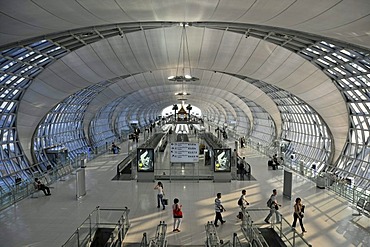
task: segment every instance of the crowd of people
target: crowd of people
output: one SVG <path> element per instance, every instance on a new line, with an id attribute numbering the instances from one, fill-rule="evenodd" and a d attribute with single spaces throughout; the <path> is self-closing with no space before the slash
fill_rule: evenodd
<path id="1" fill-rule="evenodd" d="M 271 194 L 267 202 L 267 208 L 269 209 L 269 213 L 263 221 L 267 224 L 271 224 L 270 219 L 275 215 L 275 223 L 277 224 L 281 223 L 281 219 L 282 215 L 280 214 L 279 209 L 282 205 L 278 203 L 277 189 L 273 189 Z M 291 226 L 294 230 L 298 219 L 302 231 L 302 235 L 307 232 L 303 224 L 303 220 L 305 207 L 302 202 L 302 198 L 296 198 L 295 203 L 293 207 L 293 221 Z M 213 223 L 216 228 L 226 223 L 226 221 L 223 217 L 222 213 L 227 211 L 222 202 L 222 193 L 218 192 L 214 200 L 214 205 L 215 217 Z M 178 198 L 174 198 L 172 206 L 173 224 L 173 232 L 181 232 L 180 228 L 183 218 L 183 206 Z M 247 198 L 247 193 L 246 189 L 243 189 L 239 198 L 238 199 L 237 204 L 240 209 L 236 216 L 238 219 L 243 220 L 244 212 L 250 204 Z M 153 189 L 157 190 L 157 208 L 160 208 L 161 206 L 164 211 L 168 202 L 165 198 L 164 187 L 162 182 L 158 182 Z"/>

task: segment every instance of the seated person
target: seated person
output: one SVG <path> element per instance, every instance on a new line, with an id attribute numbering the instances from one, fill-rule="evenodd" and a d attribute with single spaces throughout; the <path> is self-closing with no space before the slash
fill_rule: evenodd
<path id="1" fill-rule="evenodd" d="M 112 142 L 112 146 L 111 149 L 113 154 L 117 154 L 119 152 L 120 148 L 116 145 L 114 144 L 116 143 Z"/>
<path id="2" fill-rule="evenodd" d="M 38 178 L 33 179 L 35 180 L 35 186 L 38 190 L 42 190 L 46 196 L 47 196 L 51 195 L 49 187 L 48 187 L 42 183 L 41 182 Z"/>
<path id="3" fill-rule="evenodd" d="M 279 163 L 277 158 L 277 154 L 276 153 L 273 157 L 273 170 L 276 170 L 278 167 Z"/>

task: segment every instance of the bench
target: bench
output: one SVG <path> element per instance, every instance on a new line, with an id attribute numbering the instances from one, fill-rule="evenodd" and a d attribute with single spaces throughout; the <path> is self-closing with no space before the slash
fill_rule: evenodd
<path id="1" fill-rule="evenodd" d="M 363 208 L 363 212 L 367 215 L 366 216 L 370 217 L 370 201 L 367 201 L 364 206 Z"/>

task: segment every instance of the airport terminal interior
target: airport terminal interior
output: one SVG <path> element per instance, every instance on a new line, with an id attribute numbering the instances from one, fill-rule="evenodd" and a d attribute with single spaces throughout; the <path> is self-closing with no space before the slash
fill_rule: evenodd
<path id="1" fill-rule="evenodd" d="M 0 227 L 0 246 L 267 246 L 370 246 L 370 2 L 366 0 L 283 0 L 128 0 L 8 1 L 0 0 Z M 302 218 L 306 233 L 299 225 L 292 227 L 295 200 L 299 197 L 305 206 Z M 174 231 L 172 205 L 175 198 L 179 199 L 183 214 L 180 231 Z M 221 193 L 223 224 L 215 225 L 215 200 L 217 193 Z M 158 182 L 163 183 L 164 196 L 169 205 L 157 207 L 158 189 L 153 189 Z M 278 210 L 265 204 L 275 189 Z M 240 207 L 237 202 L 244 188 L 249 205 Z M 271 210 L 272 218 L 264 221 Z"/>

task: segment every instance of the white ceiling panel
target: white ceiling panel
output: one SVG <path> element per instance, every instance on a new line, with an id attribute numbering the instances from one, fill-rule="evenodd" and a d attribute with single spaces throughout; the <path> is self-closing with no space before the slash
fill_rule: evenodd
<path id="1" fill-rule="evenodd" d="M 258 46 L 254 49 L 252 54 L 251 55 L 248 59 L 248 60 L 240 71 L 238 71 L 238 74 L 247 75 L 252 75 L 252 74 L 257 72 L 259 69 L 266 61 L 270 56 L 272 52 L 276 49 L 276 45 L 270 43 L 264 42 L 259 42 Z"/>
<path id="2" fill-rule="evenodd" d="M 267 22 L 267 25 L 275 26 L 277 24 L 280 26 L 295 27 L 299 27 L 299 25 L 313 19 L 317 16 L 319 16 L 330 9 L 334 6 L 338 4 L 342 0 L 327 0 L 323 1 L 317 0 L 304 1 L 290 1 L 290 4 L 285 7 L 278 15 L 276 15 Z M 270 4 L 274 4 L 272 0 Z"/>
<path id="3" fill-rule="evenodd" d="M 263 79 L 264 81 L 272 83 L 275 85 L 280 86 L 284 85 L 284 88 L 290 88 L 291 82 L 292 81 L 297 81 L 298 83 L 303 79 L 301 75 L 299 78 L 294 78 L 290 77 L 292 74 L 297 75 L 295 74 L 300 74 L 299 71 L 301 70 L 306 73 L 309 73 L 305 71 L 307 69 L 311 71 L 315 71 L 314 70 L 313 66 L 310 66 L 306 60 L 302 59 L 303 58 L 293 53 L 290 53 L 288 59 L 279 64 L 278 69 L 275 69 L 270 75 Z"/>
<path id="4" fill-rule="evenodd" d="M 244 37 L 241 35 L 231 35 L 226 31 L 222 33 L 222 39 L 220 40 L 220 44 L 217 50 L 215 61 L 211 68 L 214 70 L 223 71 L 228 67 L 230 62 L 235 54 L 236 51 L 239 44 Z"/>
<path id="5" fill-rule="evenodd" d="M 61 62 L 56 66 L 52 66 L 50 67 L 52 70 L 66 81 L 70 82 L 75 85 L 82 84 L 81 87 L 89 86 L 89 83 L 94 84 L 99 82 L 105 80 L 105 78 L 101 76 L 92 69 L 93 65 L 87 64 L 78 53 L 82 53 L 86 52 L 89 48 L 84 47 L 81 51 L 73 52 L 61 59 Z"/>
<path id="6" fill-rule="evenodd" d="M 128 74 L 128 70 L 124 67 L 119 58 L 120 56 L 115 53 L 115 52 L 110 45 L 109 40 L 102 40 L 102 42 L 97 43 L 93 43 L 91 46 L 93 50 L 100 59 L 107 69 L 109 69 L 113 74 L 118 75 L 123 75 Z"/>
<path id="7" fill-rule="evenodd" d="M 242 38 L 235 52 L 232 59 L 229 63 L 227 68 L 224 70 L 229 71 L 232 73 L 239 73 L 242 68 L 243 68 L 250 58 L 253 53 L 255 49 L 261 41 L 261 40 L 254 38 L 251 37 L 247 38 Z M 242 37 L 244 36 L 238 35 Z"/>
<path id="8" fill-rule="evenodd" d="M 122 38 L 120 37 L 116 37 L 108 39 L 109 43 L 113 50 L 115 57 L 117 57 L 127 73 L 123 73 L 126 74 L 133 74 L 138 72 L 142 70 L 134 54 L 133 54 L 127 39 L 127 38 L 125 34 Z M 100 45 L 100 41 L 95 44 Z"/>
<path id="9" fill-rule="evenodd" d="M 88 46 L 87 49 L 80 49 L 75 52 L 76 54 L 83 62 L 77 69 L 82 70 L 84 70 L 87 74 L 83 76 L 88 80 L 99 81 L 103 80 L 107 78 L 114 78 L 123 74 L 122 73 L 121 71 L 119 74 L 115 74 L 109 66 L 108 68 L 108 64 L 105 64 L 104 62 L 93 48 L 93 46 Z"/>
<path id="10" fill-rule="evenodd" d="M 144 0 L 122 0 L 118 1 L 110 0 L 105 0 L 104 4 L 97 0 L 66 0 L 62 1 L 48 0 L 22 1 L 9 1 L 1 0 L 2 15 L 0 14 L 1 32 L 0 45 L 29 38 L 78 28 L 119 23 L 154 21 L 190 22 L 205 21 L 220 21 L 232 23 L 241 23 L 262 25 L 285 28 L 293 30 L 307 32 L 317 35 L 321 35 L 347 42 L 354 42 L 353 36 L 362 37 L 368 36 L 362 39 L 358 39 L 356 44 L 370 48 L 369 40 L 368 25 L 368 15 L 370 10 L 369 1 L 365 0 L 348 1 L 330 0 L 323 1 L 315 0 L 306 1 L 286 0 L 277 1 L 273 0 L 245 1 L 240 0 L 230 1 L 225 0 L 221 1 L 175 0 L 150 1 Z"/>
<path id="11" fill-rule="evenodd" d="M 199 68 L 210 69 L 214 64 L 217 53 L 218 48 L 222 39 L 223 32 L 217 31 L 218 30 L 205 29 L 204 31 L 204 35 L 202 40 L 202 44 L 200 52 L 199 64 Z"/>
<path id="12" fill-rule="evenodd" d="M 136 60 L 139 61 L 140 67 L 143 71 L 147 71 L 156 69 L 152 54 L 151 54 L 147 44 L 146 35 L 144 32 L 136 32 L 134 33 L 128 34 L 126 35 L 130 48 L 132 51 L 134 55 Z"/>

